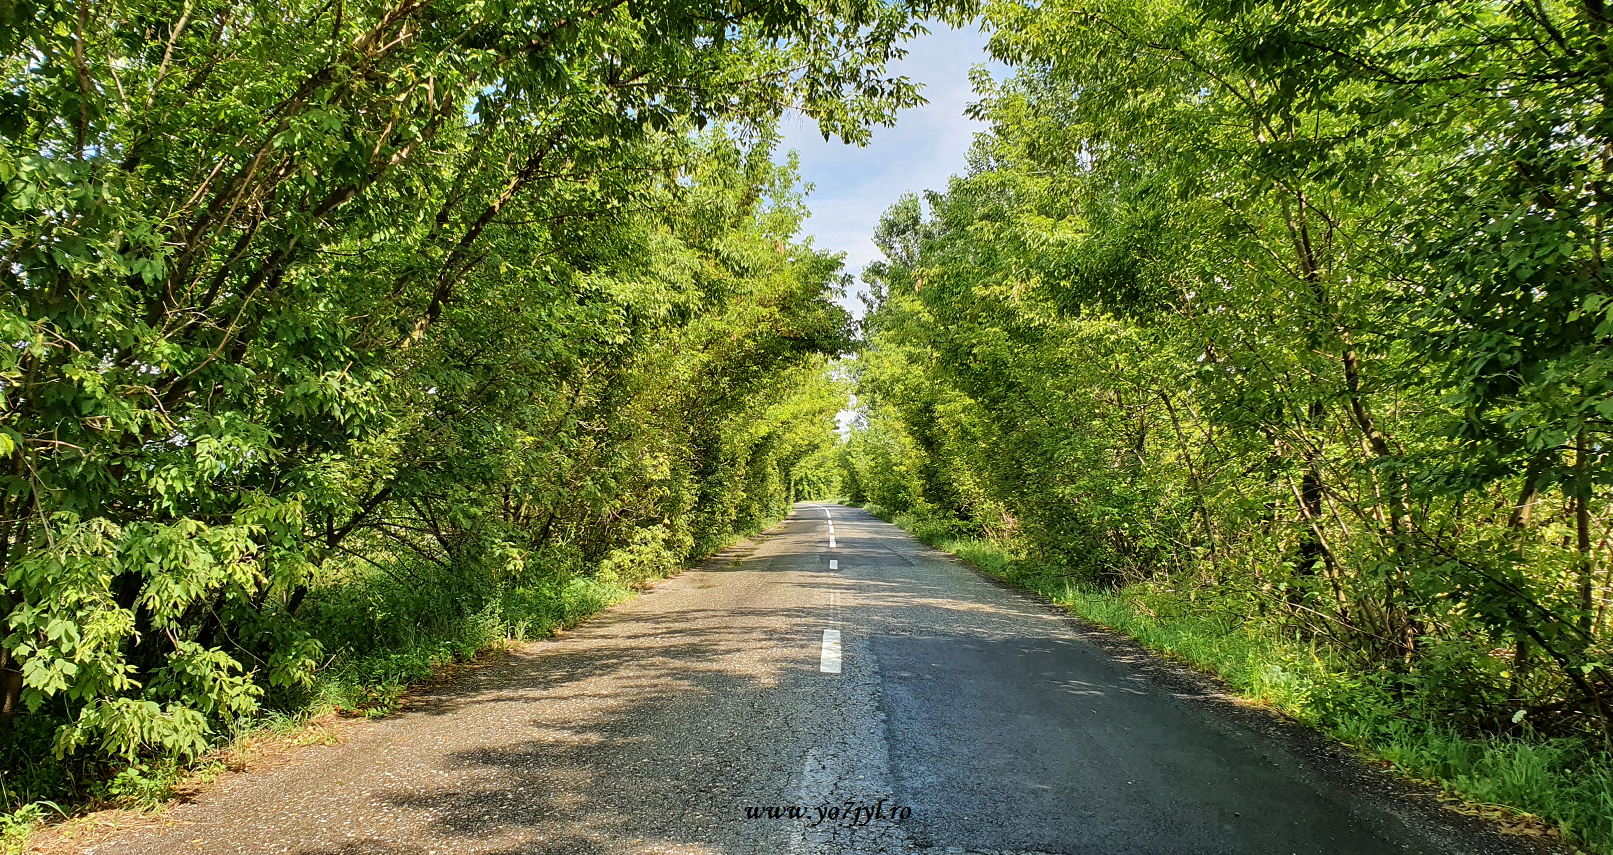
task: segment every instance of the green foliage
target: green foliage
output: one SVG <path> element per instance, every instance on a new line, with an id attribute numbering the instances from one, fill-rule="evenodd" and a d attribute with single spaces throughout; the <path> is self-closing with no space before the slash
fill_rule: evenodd
<path id="1" fill-rule="evenodd" d="M 380 574 L 344 582 L 309 619 L 316 634 L 328 638 L 341 655 L 320 671 L 305 693 L 282 700 L 282 707 L 319 710 L 331 709 L 369 716 L 388 715 L 409 687 L 432 680 L 445 669 L 515 641 L 545 637 L 562 628 L 572 627 L 594 614 L 633 595 L 633 588 L 605 572 L 589 576 L 560 576 L 548 571 L 539 571 L 474 594 L 455 586 L 451 577 L 407 586 Z M 661 567 L 657 576 L 677 568 Z"/>
<path id="2" fill-rule="evenodd" d="M 42 800 L 27 803 L 10 812 L 0 814 L 0 853 L 7 855 L 19 855 L 26 850 L 28 842 L 35 828 L 52 816 L 47 809 L 58 815 L 64 814 L 61 808 L 53 802 Z"/>
<path id="3" fill-rule="evenodd" d="M 556 4 L 402 2 L 377 5 L 141 0 L 93 5 L 0 3 L 0 333 L 12 344 L 0 353 L 0 746 L 14 778 L 0 808 L 76 792 L 113 772 L 180 768 L 253 720 L 321 703 L 381 711 L 409 684 L 491 645 L 568 625 L 777 516 L 795 494 L 831 488 L 824 462 L 846 391 L 828 367 L 851 344 L 840 259 L 795 239 L 804 214 L 793 167 L 774 165 L 775 121 L 789 108 L 813 117 L 824 132 L 856 142 L 918 97 L 915 85 L 884 70 L 924 19 L 961 20 L 968 3 Z"/>
<path id="4" fill-rule="evenodd" d="M 1382 716 L 1433 717 L 1468 738 L 1555 740 L 1564 757 L 1613 754 L 1613 542 L 1610 517 L 1613 350 L 1607 243 L 1613 20 L 1599 4 L 1232 3 L 1167 0 L 999 0 L 986 6 L 995 57 L 1018 67 L 1008 80 L 976 79 L 983 98 L 973 112 L 990 126 L 946 191 L 900 200 L 873 236 L 887 258 L 864 272 L 871 294 L 854 371 L 860 418 L 841 455 L 849 495 L 921 521 L 927 535 L 999 542 L 1077 590 L 1168 593 L 1213 615 L 1167 607 L 1160 625 L 1182 624 L 1181 655 L 1209 662 L 1247 690 L 1318 710 L 1325 680 L 1263 654 L 1240 666 L 1236 625 L 1293 643 L 1382 702 Z M 1591 814 L 1539 807 L 1594 838 Z M 1512 774 L 1509 759 L 1474 794 Z"/>

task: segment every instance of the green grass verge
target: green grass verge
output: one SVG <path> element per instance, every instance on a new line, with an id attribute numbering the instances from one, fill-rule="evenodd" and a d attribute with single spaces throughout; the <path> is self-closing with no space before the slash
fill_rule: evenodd
<path id="1" fill-rule="evenodd" d="M 1246 602 L 1138 584 L 1115 592 L 1084 586 L 1017 558 L 998 542 L 954 537 L 945 522 L 897 514 L 869 505 L 868 510 L 904 528 L 929 545 L 951 553 L 983 571 L 1044 597 L 1093 623 L 1124 633 L 1153 651 L 1219 677 L 1241 696 L 1268 706 L 1328 734 L 1371 758 L 1388 762 L 1410 778 L 1433 784 L 1473 806 L 1497 808 L 1538 817 L 1563 837 L 1590 852 L 1613 855 L 1613 761 L 1580 740 L 1477 737 L 1462 734 L 1437 716 L 1423 714 L 1417 697 L 1393 691 L 1374 675 L 1354 673 L 1324 648 L 1286 638 L 1269 622 L 1251 619 Z"/>
<path id="2" fill-rule="evenodd" d="M 601 611 L 632 598 L 645 581 L 666 576 L 678 567 L 631 582 L 580 576 L 533 585 L 516 585 L 494 591 L 481 608 L 463 617 L 450 617 L 419 628 L 398 643 L 354 657 L 340 658 L 321 671 L 308 697 L 293 707 L 295 721 L 332 712 L 380 717 L 394 712 L 402 695 L 413 687 L 435 681 L 478 655 L 501 650 L 513 643 L 552 636 L 559 630 L 573 628 Z"/>

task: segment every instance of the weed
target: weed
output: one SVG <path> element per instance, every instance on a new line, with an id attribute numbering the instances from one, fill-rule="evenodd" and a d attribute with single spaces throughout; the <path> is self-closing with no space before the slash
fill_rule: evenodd
<path id="1" fill-rule="evenodd" d="M 9 813 L 0 813 L 0 855 L 17 855 L 26 850 L 33 831 L 49 817 L 47 809 L 54 811 L 57 815 L 65 817 L 66 813 L 54 802 L 47 800 L 39 800 L 24 805 Z"/>

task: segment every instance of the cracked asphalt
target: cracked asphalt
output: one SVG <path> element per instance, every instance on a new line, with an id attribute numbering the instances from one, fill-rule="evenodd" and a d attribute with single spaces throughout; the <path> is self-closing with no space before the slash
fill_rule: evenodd
<path id="1" fill-rule="evenodd" d="M 1442 808 L 1431 794 L 1395 781 L 1307 730 L 1229 700 L 1213 681 L 1152 657 L 1128 641 L 1080 623 L 992 581 L 857 508 L 801 503 L 786 522 L 556 639 L 524 645 L 507 658 L 415 700 L 406 713 L 349 728 L 341 745 L 302 749 L 274 770 L 233 775 L 149 827 L 127 830 L 86 850 L 101 853 L 296 853 L 300 855 L 427 855 L 431 853 L 1063 853 L 1538 853 L 1554 850 Z M 841 632 L 841 673 L 822 671 L 825 629 Z"/>

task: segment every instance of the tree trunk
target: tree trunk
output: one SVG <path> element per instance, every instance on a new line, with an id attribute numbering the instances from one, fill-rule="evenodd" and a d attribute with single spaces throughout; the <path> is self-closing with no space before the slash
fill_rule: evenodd
<path id="1" fill-rule="evenodd" d="M 23 685 L 23 676 L 20 668 L 8 649 L 0 648 L 0 737 L 10 736 L 15 716 L 20 710 L 20 696 Z"/>
<path id="2" fill-rule="evenodd" d="M 1576 439 L 1576 447 L 1574 488 L 1575 492 L 1574 501 L 1578 568 L 1580 627 L 1585 635 L 1586 643 L 1590 642 L 1594 609 L 1593 596 L 1594 563 L 1591 544 L 1590 527 L 1590 515 L 1591 485 L 1589 479 L 1587 437 L 1586 431 L 1582 426 Z"/>
<path id="3" fill-rule="evenodd" d="M 1530 460 L 1526 467 L 1519 497 L 1509 513 L 1508 528 L 1515 531 L 1527 530 L 1532 518 L 1532 511 L 1538 495 L 1537 484 L 1551 460 L 1550 454 L 1541 454 Z M 1515 632 L 1516 640 L 1511 695 L 1515 698 L 1522 698 L 1525 688 L 1524 682 L 1530 669 L 1530 639 L 1525 632 Z"/>

